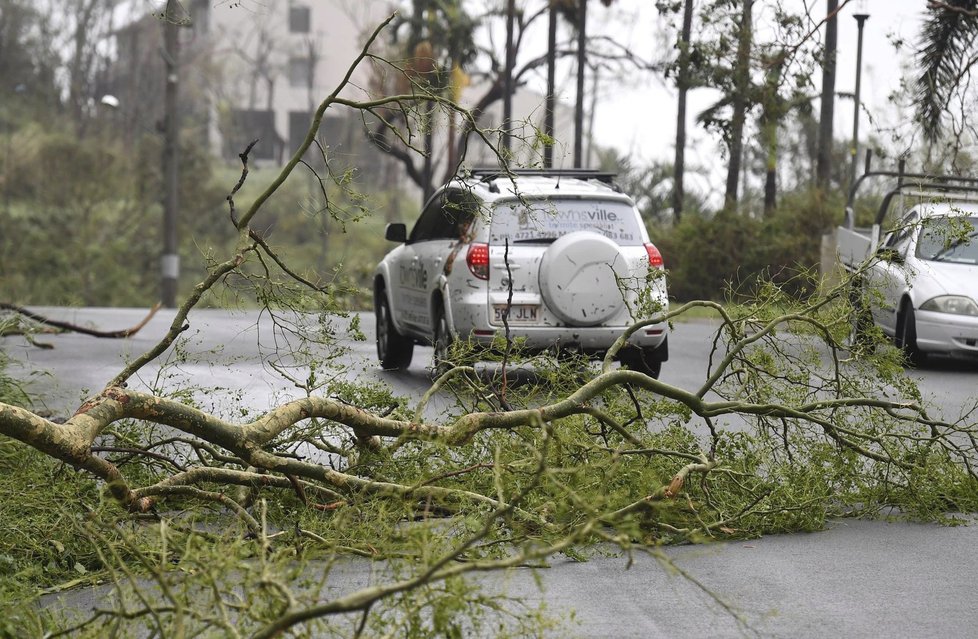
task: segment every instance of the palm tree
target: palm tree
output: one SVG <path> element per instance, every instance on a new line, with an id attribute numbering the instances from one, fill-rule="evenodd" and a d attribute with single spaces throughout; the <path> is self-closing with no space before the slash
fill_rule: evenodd
<path id="1" fill-rule="evenodd" d="M 946 0 L 946 2 L 930 3 L 929 16 L 922 29 L 918 59 L 920 71 L 915 83 L 914 103 L 917 120 L 921 124 L 925 137 L 932 142 L 940 137 L 942 117 L 953 95 L 962 87 L 969 70 L 978 62 L 978 0 Z"/>
<path id="2" fill-rule="evenodd" d="M 729 159 L 724 202 L 724 207 L 732 209 L 736 206 L 738 198 L 738 186 L 741 172 L 743 149 L 743 138 L 750 88 L 750 59 L 753 27 L 752 18 L 752 7 L 755 0 L 744 0 L 742 7 L 741 19 L 737 28 L 737 37 L 738 43 L 734 67 L 733 84 L 734 92 L 731 98 L 732 113 L 728 145 Z"/>

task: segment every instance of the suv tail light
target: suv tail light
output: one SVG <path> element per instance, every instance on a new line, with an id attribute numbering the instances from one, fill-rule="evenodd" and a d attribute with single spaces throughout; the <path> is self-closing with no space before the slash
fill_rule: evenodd
<path id="1" fill-rule="evenodd" d="M 473 243 L 469 245 L 466 257 L 466 263 L 471 273 L 476 277 L 483 280 L 488 280 L 489 274 L 489 248 L 488 244 L 480 243 Z"/>
<path id="2" fill-rule="evenodd" d="M 644 245 L 648 255 L 650 267 L 660 268 L 664 266 L 664 261 L 659 251 L 654 244 L 648 243 Z"/>

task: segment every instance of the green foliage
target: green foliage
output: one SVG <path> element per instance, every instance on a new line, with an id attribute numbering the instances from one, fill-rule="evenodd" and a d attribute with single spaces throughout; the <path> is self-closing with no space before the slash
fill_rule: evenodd
<path id="1" fill-rule="evenodd" d="M 9 375 L 7 369 L 10 363 L 10 358 L 2 347 L 2 342 L 0 342 L 0 402 L 22 407 L 29 407 L 31 403 L 30 398 L 23 389 L 20 382 Z M 8 331 L 17 331 L 21 330 L 19 322 L 14 318 L 0 314 L 0 341 Z"/>
<path id="2" fill-rule="evenodd" d="M 7 183 L 7 205 L 0 212 L 5 232 L 0 238 L 0 248 L 6 256 L 0 270 L 7 302 L 39 304 L 149 306 L 157 300 L 161 215 L 158 200 L 159 188 L 148 167 L 159 154 L 154 138 L 143 138 L 135 150 L 135 160 L 115 141 L 99 138 L 82 139 L 57 129 L 44 131 L 28 126 L 16 135 L 15 154 L 2 179 Z M 224 197 L 209 183 L 208 165 L 201 151 L 188 146 L 181 183 L 186 222 L 201 228 L 201 242 L 208 243 L 208 221 L 218 213 Z"/>
<path id="3" fill-rule="evenodd" d="M 151 306 L 158 297 L 162 223 L 159 139 L 149 136 L 139 139 L 131 153 L 118 142 L 104 138 L 80 139 L 70 133 L 27 126 L 13 134 L 11 161 L 0 166 L 0 184 L 5 190 L 0 216 L 5 231 L 0 236 L 0 275 L 6 303 L 99 306 Z M 265 206 L 259 231 L 273 249 L 289 253 L 289 265 L 309 281 L 318 283 L 329 292 L 330 308 L 368 308 L 372 269 L 389 246 L 382 237 L 387 210 L 402 205 L 402 195 L 393 192 L 366 197 L 356 173 L 337 176 L 324 187 L 309 173 L 294 175 Z M 189 290 L 209 263 L 230 252 L 238 238 L 228 214 L 227 194 L 239 177 L 240 168 L 217 169 L 206 149 L 185 138 L 181 151 L 179 235 L 182 273 L 181 290 Z M 272 170 L 255 170 L 235 199 L 239 211 L 246 208 L 274 177 Z M 249 290 L 234 301 L 252 307 L 264 300 Z M 285 280 L 272 263 L 268 287 Z M 310 309 L 320 305 L 307 300 L 294 302 Z M 264 267 L 255 263 L 252 273 L 265 274 Z"/>
<path id="4" fill-rule="evenodd" d="M 812 292 L 812 287 L 798 274 L 818 272 L 820 260 L 821 235 L 835 225 L 842 207 L 840 202 L 822 200 L 816 192 L 787 195 L 773 215 L 763 219 L 722 211 L 711 218 L 686 215 L 678 225 L 658 230 L 652 234 L 664 257 L 669 274 L 669 295 L 681 300 L 700 299 L 723 299 L 732 288 L 735 300 L 749 296 L 761 281 L 768 280 L 786 287 L 789 293 Z"/>
<path id="5" fill-rule="evenodd" d="M 77 525 L 96 511 L 114 510 L 114 505 L 105 503 L 95 481 L 79 474 L 64 465 L 29 447 L 0 435 L 0 519 L 3 529 L 0 539 L 0 637 L 40 636 L 38 614 L 23 602 L 33 599 L 40 589 L 62 583 L 86 583 L 91 575 L 104 567 L 94 549 L 77 530 Z"/>

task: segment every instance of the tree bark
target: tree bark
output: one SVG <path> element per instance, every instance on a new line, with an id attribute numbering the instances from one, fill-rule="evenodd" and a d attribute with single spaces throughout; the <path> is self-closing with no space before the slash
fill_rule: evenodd
<path id="1" fill-rule="evenodd" d="M 674 223 L 678 223 L 681 219 L 684 203 L 684 181 L 686 136 L 687 102 L 689 63 L 689 45 L 691 38 L 691 31 L 693 7 L 693 0 L 685 0 L 682 30 L 679 45 L 679 61 L 676 82 L 678 91 L 677 118 L 672 202 Z"/>
<path id="2" fill-rule="evenodd" d="M 743 4 L 740 24 L 738 30 L 738 44 L 735 64 L 734 91 L 732 102 L 733 109 L 728 150 L 730 155 L 729 159 L 724 208 L 734 208 L 738 200 L 738 187 L 741 170 L 743 150 L 743 137 L 750 84 L 750 57 L 752 42 L 752 7 L 754 0 L 746 0 Z"/>

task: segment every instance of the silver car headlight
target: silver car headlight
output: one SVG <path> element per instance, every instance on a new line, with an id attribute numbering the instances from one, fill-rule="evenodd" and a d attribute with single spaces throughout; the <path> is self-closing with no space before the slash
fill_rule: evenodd
<path id="1" fill-rule="evenodd" d="M 962 296 L 938 296 L 927 301 L 920 306 L 921 310 L 931 311 L 951 314 L 973 316 L 978 316 L 978 305 L 971 298 Z"/>

